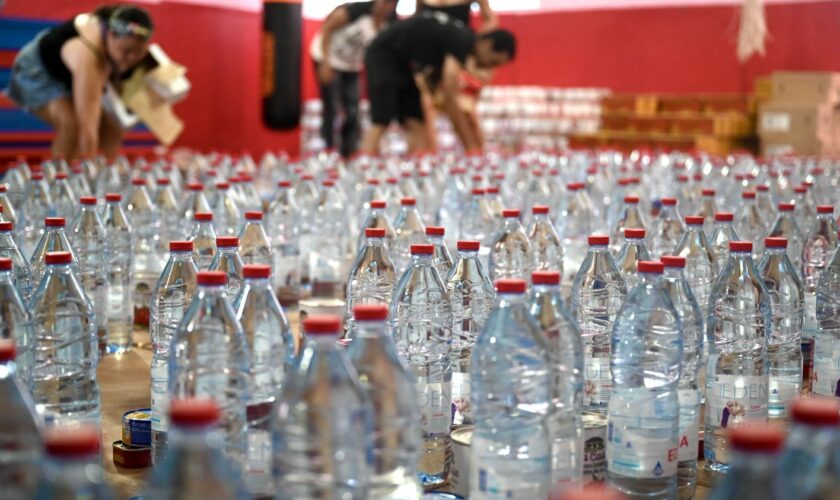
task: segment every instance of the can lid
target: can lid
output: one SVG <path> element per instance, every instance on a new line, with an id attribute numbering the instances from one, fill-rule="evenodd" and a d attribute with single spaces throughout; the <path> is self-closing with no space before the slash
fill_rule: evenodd
<path id="1" fill-rule="evenodd" d="M 387 304 L 360 304 L 353 307 L 353 314 L 356 321 L 386 321 L 389 311 Z"/>
<path id="2" fill-rule="evenodd" d="M 250 264 L 243 266 L 243 277 L 246 279 L 266 279 L 270 277 L 271 273 L 271 266 L 267 265 L 255 264 Z"/>
<path id="3" fill-rule="evenodd" d="M 200 427 L 212 425 L 216 423 L 220 416 L 220 411 L 216 402 L 210 398 L 185 398 L 181 399 L 173 399 L 170 404 L 170 418 L 173 424 L 177 426 L 188 427 Z"/>
<path id="4" fill-rule="evenodd" d="M 239 243 L 239 238 L 235 236 L 220 236 L 216 238 L 216 246 L 220 248 L 238 247 Z"/>
<path id="5" fill-rule="evenodd" d="M 160 178 L 156 180 L 156 184 L 162 186 L 169 185 L 171 184 L 171 180 L 168 178 Z"/>
<path id="6" fill-rule="evenodd" d="M 527 283 L 521 279 L 500 279 L 495 282 L 496 291 L 501 294 L 525 294 L 527 287 Z"/>
<path id="7" fill-rule="evenodd" d="M 119 193 L 106 193 L 105 198 L 106 202 L 121 202 L 122 200 L 122 195 Z"/>
<path id="8" fill-rule="evenodd" d="M 714 215 L 716 223 L 717 222 L 732 222 L 734 219 L 734 214 L 730 212 L 718 212 Z"/>
<path id="9" fill-rule="evenodd" d="M 459 240 L 457 243 L 457 251 L 479 251 L 480 247 L 480 242 L 471 240 Z"/>
<path id="10" fill-rule="evenodd" d="M 767 237 L 764 241 L 766 248 L 787 248 L 788 242 L 787 238 L 781 237 Z"/>
<path id="11" fill-rule="evenodd" d="M 14 361 L 16 357 L 16 345 L 14 340 L 10 339 L 0 339 L 0 363 L 6 363 L 4 362 Z M 10 260 L 9 258 L 4 260 Z"/>
<path id="12" fill-rule="evenodd" d="M 94 426 L 82 426 L 80 427 L 53 427 L 45 432 L 45 446 L 47 454 L 53 457 L 69 458 L 96 455 L 100 452 L 100 430 Z"/>
<path id="13" fill-rule="evenodd" d="M 62 251 L 60 252 L 50 252 L 46 253 L 45 258 L 45 263 L 49 265 L 53 265 L 70 264 L 72 261 L 72 254 L 67 251 Z"/>
<path id="14" fill-rule="evenodd" d="M 263 212 L 259 211 L 249 211 L 245 213 L 245 218 L 246 220 L 255 221 L 259 221 L 263 220 L 263 216 L 264 216 Z"/>
<path id="15" fill-rule="evenodd" d="M 669 255 L 667 256 L 662 256 L 660 259 L 665 268 L 685 268 L 686 264 L 686 257 Z"/>
<path id="16" fill-rule="evenodd" d="M 444 236 L 445 234 L 445 228 L 441 226 L 427 226 L 425 232 L 426 236 Z"/>
<path id="17" fill-rule="evenodd" d="M 291 181 L 287 180 L 282 180 L 277 183 L 278 188 L 279 187 L 284 188 L 290 188 L 292 185 Z"/>
<path id="18" fill-rule="evenodd" d="M 795 203 L 789 203 L 783 202 L 778 204 L 778 210 L 781 212 L 790 212 L 795 210 Z"/>
<path id="19" fill-rule="evenodd" d="M 196 212 L 194 215 L 194 220 L 204 222 L 208 222 L 213 221 L 213 214 L 210 212 Z"/>
<path id="20" fill-rule="evenodd" d="M 80 198 L 80 204 L 83 205 L 87 206 L 96 205 L 97 201 L 96 197 L 92 196 L 83 196 L 81 197 Z"/>
<path id="21" fill-rule="evenodd" d="M 220 271 L 200 271 L 197 275 L 197 284 L 204 286 L 223 286 L 227 284 L 227 274 Z"/>
<path id="22" fill-rule="evenodd" d="M 624 228 L 624 235 L 626 239 L 641 239 L 645 238 L 646 233 L 645 229 L 639 228 Z"/>
<path id="23" fill-rule="evenodd" d="M 502 216 L 505 218 L 516 218 L 520 217 L 520 210 L 518 209 L 504 209 L 502 212 Z"/>
<path id="24" fill-rule="evenodd" d="M 559 271 L 551 270 L 542 270 L 538 271 L 534 271 L 531 276 L 531 280 L 532 284 L 537 285 L 559 285 L 561 277 Z"/>
<path id="25" fill-rule="evenodd" d="M 737 252 L 751 252 L 753 248 L 753 243 L 748 241 L 729 241 L 729 247 L 730 251 Z"/>
<path id="26" fill-rule="evenodd" d="M 135 186 L 142 186 L 146 184 L 146 180 L 142 178 L 138 177 L 132 179 L 131 184 Z"/>
<path id="27" fill-rule="evenodd" d="M 825 426 L 837 426 L 840 422 L 840 401 L 833 399 L 801 398 L 793 401 L 791 408 L 791 414 L 793 421 L 810 425 Z"/>
<path id="28" fill-rule="evenodd" d="M 783 430 L 777 426 L 764 424 L 746 424 L 735 427 L 729 431 L 729 440 L 734 449 L 745 452 L 766 453 L 773 453 L 781 450 L 785 436 Z"/>
<path id="29" fill-rule="evenodd" d="M 477 196 L 482 196 L 486 194 L 486 193 L 485 189 L 477 188 L 473 188 L 471 192 L 472 195 Z"/>
<path id="30" fill-rule="evenodd" d="M 833 214 L 834 209 L 832 205 L 818 205 L 817 208 L 817 213 L 822 214 Z"/>
<path id="31" fill-rule="evenodd" d="M 756 186 L 756 190 L 759 192 L 768 192 L 770 187 L 764 184 L 760 184 Z"/>
<path id="32" fill-rule="evenodd" d="M 431 244 L 412 244 L 410 247 L 410 251 L 411 255 L 433 255 L 434 246 Z"/>
<path id="33" fill-rule="evenodd" d="M 535 214 L 539 214 L 544 215 L 549 213 L 549 207 L 544 205 L 536 205 L 532 207 L 532 213 Z"/>
<path id="34" fill-rule="evenodd" d="M 0 257 L 0 271 L 11 271 L 12 269 L 12 262 L 11 258 L 2 257 L 1 259 Z"/>
<path id="35" fill-rule="evenodd" d="M 215 184 L 216 189 L 221 190 L 226 190 L 230 188 L 230 183 L 225 181 L 220 181 Z"/>
<path id="36" fill-rule="evenodd" d="M 639 261 L 638 266 L 638 271 L 641 273 L 647 273 L 660 274 L 664 272 L 664 266 L 663 262 L 659 261 Z"/>
<path id="37" fill-rule="evenodd" d="M 609 235 L 603 235 L 593 234 L 588 237 L 588 242 L 589 246 L 601 246 L 609 244 Z"/>
<path id="38" fill-rule="evenodd" d="M 189 252 L 193 251 L 194 246 L 192 241 L 170 241 L 169 246 L 170 252 Z"/>
<path id="39" fill-rule="evenodd" d="M 756 192 L 752 191 L 744 191 L 742 194 L 742 199 L 755 199 L 756 197 Z"/>
<path id="40" fill-rule="evenodd" d="M 702 193 L 703 196 L 715 196 L 716 192 L 716 190 L 714 189 L 702 189 L 701 193 Z"/>
<path id="41" fill-rule="evenodd" d="M 342 330 L 342 320 L 338 315 L 322 314 L 317 314 L 315 315 L 311 315 L 304 319 L 302 324 L 304 332 L 311 335 L 336 335 Z"/>
<path id="42" fill-rule="evenodd" d="M 634 195 L 629 195 L 631 196 L 625 196 L 624 199 L 624 203 L 629 204 L 635 204 L 639 203 L 639 197 Z"/>
<path id="43" fill-rule="evenodd" d="M 685 221 L 687 225 L 703 225 L 705 220 L 704 216 L 700 215 L 701 216 L 695 215 L 693 216 L 687 216 L 685 217 Z"/>
<path id="44" fill-rule="evenodd" d="M 193 182 L 188 184 L 187 188 L 191 191 L 203 191 L 204 187 L 203 184 L 197 182 Z"/>
<path id="45" fill-rule="evenodd" d="M 676 198 L 666 197 L 668 198 L 663 198 L 660 200 L 662 204 L 662 205 L 669 206 L 674 206 L 678 203 Z"/>
<path id="46" fill-rule="evenodd" d="M 370 207 L 374 209 L 386 209 L 387 207 L 387 202 L 383 200 L 375 200 L 370 202 Z"/>
<path id="47" fill-rule="evenodd" d="M 65 218 L 61 217 L 48 217 L 44 219 L 44 223 L 45 227 L 65 227 L 66 223 Z"/>
<path id="48" fill-rule="evenodd" d="M 3 221 L 1 222 L 0 223 L 0 231 L 6 232 L 7 231 L 12 231 L 13 229 L 13 223 L 10 221 Z"/>

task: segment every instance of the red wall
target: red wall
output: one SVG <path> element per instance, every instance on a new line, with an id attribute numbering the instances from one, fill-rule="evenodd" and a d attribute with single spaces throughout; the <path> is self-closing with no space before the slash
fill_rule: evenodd
<path id="1" fill-rule="evenodd" d="M 767 17 L 770 34 L 765 57 L 754 58 L 742 66 L 734 56 L 738 22 L 737 8 L 729 6 L 655 8 L 628 10 L 563 11 L 524 15 L 503 15 L 500 24 L 513 30 L 519 38 L 519 56 L 513 65 L 498 71 L 497 84 L 531 84 L 561 86 L 598 86 L 620 91 L 666 92 L 749 92 L 754 77 L 777 69 L 840 70 L 840 1 L 824 2 L 768 5 Z M 194 88 L 189 98 L 175 109 L 187 124 L 179 144 L 205 149 L 253 150 L 258 153 L 266 149 L 297 149 L 298 133 L 269 131 L 262 124 L 259 97 L 261 17 L 255 13 L 168 2 L 149 6 L 158 28 L 155 38 L 175 60 L 187 65 Z M 102 2 L 87 0 L 9 0 L 2 14 L 11 16 L 64 19 Z M 317 96 L 308 57 L 303 58 L 304 99 Z M 304 21 L 304 50 L 319 23 Z"/>

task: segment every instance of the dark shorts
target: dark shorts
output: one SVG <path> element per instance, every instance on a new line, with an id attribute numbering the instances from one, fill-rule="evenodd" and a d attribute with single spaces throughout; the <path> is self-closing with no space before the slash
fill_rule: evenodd
<path id="1" fill-rule="evenodd" d="M 379 49 L 372 46 L 366 55 L 365 62 L 368 95 L 372 123 L 377 125 L 386 126 L 395 121 L 403 124 L 409 119 L 423 120 L 423 112 L 419 90 L 414 82 L 410 69 L 407 64 L 401 64 L 393 60 L 386 50 Z"/>
<path id="2" fill-rule="evenodd" d="M 71 97 L 71 91 L 64 83 L 53 78 L 47 71 L 41 59 L 38 47 L 41 38 L 46 34 L 48 30 L 44 30 L 33 40 L 28 43 L 20 50 L 15 59 L 6 92 L 9 98 L 19 106 L 30 112 L 34 112 L 55 99 L 67 97 Z"/>

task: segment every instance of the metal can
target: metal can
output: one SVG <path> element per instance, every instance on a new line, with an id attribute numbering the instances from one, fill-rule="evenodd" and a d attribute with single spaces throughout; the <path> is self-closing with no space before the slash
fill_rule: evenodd
<path id="1" fill-rule="evenodd" d="M 114 463 L 120 467 L 131 468 L 135 469 L 148 467 L 151 463 L 151 447 L 140 447 L 128 446 L 122 441 L 117 440 L 112 445 Z"/>
<path id="2" fill-rule="evenodd" d="M 455 428 L 451 433 L 453 464 L 449 474 L 450 489 L 455 494 L 465 498 L 469 496 L 471 445 L 474 427 L 471 425 Z"/>
<path id="3" fill-rule="evenodd" d="M 584 428 L 584 441 L 583 452 L 584 456 L 583 465 L 583 476 L 584 484 L 588 484 L 594 482 L 604 482 L 607 470 L 606 451 L 606 442 L 607 420 L 606 416 L 598 413 L 590 412 L 582 412 L 582 421 Z"/>
<path id="4" fill-rule="evenodd" d="M 122 441 L 125 445 L 137 447 L 147 447 L 151 446 L 151 410 L 148 408 L 144 409 L 132 410 L 123 414 L 122 419 Z"/>

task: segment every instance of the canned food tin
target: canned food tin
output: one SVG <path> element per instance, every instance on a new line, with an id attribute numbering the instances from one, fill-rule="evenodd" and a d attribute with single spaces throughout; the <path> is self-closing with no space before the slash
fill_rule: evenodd
<path id="1" fill-rule="evenodd" d="M 113 460 L 116 465 L 127 468 L 144 468 L 149 466 L 151 462 L 151 447 L 134 447 L 126 445 L 123 441 L 119 440 L 114 442 L 112 446 L 113 454 Z"/>
<path id="2" fill-rule="evenodd" d="M 128 446 L 141 447 L 147 447 L 151 446 L 151 410 L 147 408 L 129 411 L 123 414 L 122 421 L 122 442 Z"/>
<path id="3" fill-rule="evenodd" d="M 607 469 L 606 454 L 606 442 L 607 420 L 606 416 L 592 412 L 583 412 L 582 416 L 582 420 L 584 428 L 584 449 L 583 474 L 584 484 L 604 481 Z"/>
<path id="4" fill-rule="evenodd" d="M 451 433 L 453 464 L 449 476 L 450 488 L 453 493 L 465 498 L 469 495 L 469 480 L 471 449 L 471 444 L 474 427 L 470 425 L 454 429 Z"/>

